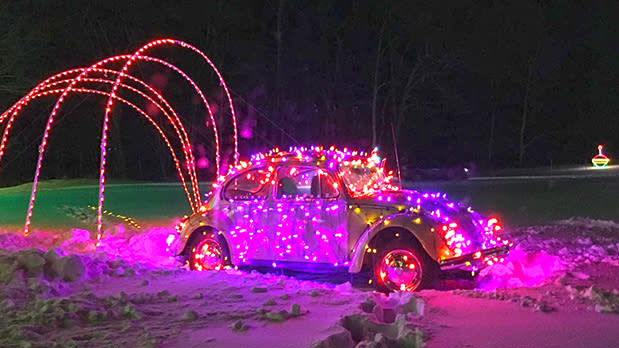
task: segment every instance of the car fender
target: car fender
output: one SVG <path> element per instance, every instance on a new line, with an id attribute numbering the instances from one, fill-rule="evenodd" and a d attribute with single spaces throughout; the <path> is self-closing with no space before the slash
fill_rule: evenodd
<path id="1" fill-rule="evenodd" d="M 203 214 L 196 214 L 190 217 L 185 223 L 185 225 L 181 231 L 180 237 L 180 242 L 175 253 L 177 256 L 182 254 L 192 234 L 199 229 L 208 228 L 212 229 L 224 237 L 230 248 L 232 248 L 229 243 L 230 237 L 228 232 L 233 224 L 231 219 L 225 214 L 214 211 L 210 211 Z M 237 261 L 234 253 L 229 249 L 233 264 Z"/>
<path id="2" fill-rule="evenodd" d="M 410 232 L 420 243 L 429 256 L 434 260 L 438 260 L 438 249 L 441 243 L 437 233 L 431 230 L 431 225 L 423 219 L 423 215 L 412 213 L 400 213 L 387 216 L 380 219 L 369 226 L 360 237 L 353 248 L 349 266 L 349 273 L 358 273 L 362 269 L 367 246 L 375 236 L 386 229 L 398 228 Z"/>

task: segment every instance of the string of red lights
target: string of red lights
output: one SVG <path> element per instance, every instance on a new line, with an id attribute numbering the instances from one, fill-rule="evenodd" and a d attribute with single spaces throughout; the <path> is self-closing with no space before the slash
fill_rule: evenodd
<path id="1" fill-rule="evenodd" d="M 12 126 L 20 113 L 31 101 L 44 96 L 60 94 L 48 117 L 40 146 L 24 228 L 24 235 L 29 234 L 40 174 L 49 136 L 55 120 L 67 96 L 72 92 L 103 95 L 108 98 L 103 119 L 100 149 L 99 196 L 97 210 L 97 244 L 99 244 L 102 233 L 102 221 L 105 192 L 107 152 L 107 137 L 112 109 L 115 100 L 127 105 L 146 118 L 157 130 L 171 153 L 190 206 L 194 212 L 200 205 L 201 200 L 195 165 L 195 159 L 189 138 L 177 113 L 160 93 L 146 83 L 128 74 L 129 68 L 137 61 L 147 61 L 161 64 L 181 75 L 192 87 L 198 95 L 207 110 L 214 133 L 217 178 L 223 175 L 220 166 L 220 142 L 213 111 L 204 94 L 195 82 L 183 71 L 165 60 L 144 55 L 143 53 L 158 46 L 168 45 L 181 47 L 197 53 L 214 71 L 227 97 L 233 126 L 234 150 L 234 166 L 239 162 L 237 121 L 232 99 L 226 84 L 219 70 L 205 53 L 193 46 L 182 41 L 170 39 L 153 40 L 129 55 L 122 55 L 110 57 L 97 62 L 87 68 L 71 69 L 52 76 L 40 83 L 21 99 L 0 115 L 0 126 L 5 125 L 0 146 L 0 162 L 4 154 Z M 117 95 L 119 88 L 133 92 L 157 107 L 164 115 L 176 132 L 185 158 L 185 164 L 181 165 L 173 146 L 157 122 L 138 106 Z M 80 83 L 97 83 L 112 86 L 110 92 L 81 87 Z M 146 93 L 135 87 L 122 83 L 123 79 L 128 79 L 146 89 Z M 113 81 L 105 78 L 90 76 L 94 73 L 112 74 L 116 76 Z M 123 61 L 123 67 L 118 71 L 109 68 L 109 65 Z M 189 179 L 191 190 L 187 186 L 184 169 Z M 63 86 L 63 89 L 51 89 L 57 86 Z M 153 95 L 154 99 L 147 94 Z"/>

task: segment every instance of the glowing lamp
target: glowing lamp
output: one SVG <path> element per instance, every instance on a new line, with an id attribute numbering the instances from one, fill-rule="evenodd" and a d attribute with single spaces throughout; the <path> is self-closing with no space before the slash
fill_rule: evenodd
<path id="1" fill-rule="evenodd" d="M 602 149 L 603 151 L 603 145 L 598 145 L 598 154 L 592 158 L 592 162 L 594 167 L 605 167 L 610 161 L 610 160 L 607 156 L 603 154 Z"/>

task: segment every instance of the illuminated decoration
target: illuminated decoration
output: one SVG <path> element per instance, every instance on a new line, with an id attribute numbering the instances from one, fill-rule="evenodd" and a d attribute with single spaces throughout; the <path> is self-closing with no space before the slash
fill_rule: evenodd
<path id="1" fill-rule="evenodd" d="M 170 151 L 172 156 L 184 189 L 193 211 L 192 199 L 186 185 L 185 179 L 175 152 L 167 137 L 157 123 L 145 112 L 134 104 L 122 98 L 116 97 L 114 98 L 132 108 L 147 119 L 156 129 L 161 136 Z M 8 139 L 11 123 L 12 125 L 13 118 L 9 119 L 9 120 L 2 137 L 2 141 L 0 142 L 0 160 L 1 160 L 3 153 L 1 149 L 3 149 Z M 152 99 L 141 92 L 129 86 L 124 85 L 122 86 L 139 94 L 158 107 L 161 112 L 168 117 L 168 112 Z M 44 96 L 55 94 L 61 94 L 63 90 L 58 88 L 57 90 L 45 90 L 31 96 L 31 100 Z M 88 93 L 109 96 L 109 93 L 96 90 L 79 88 L 74 88 L 73 93 Z M 83 80 L 104 83 L 112 83 L 103 79 L 85 79 Z M 64 80 L 59 82 L 48 84 L 51 86 L 68 81 Z M 190 179 L 198 181 L 194 174 Z M 187 153 L 185 150 L 185 156 L 187 159 Z M 199 197 L 193 197 L 199 200 Z M 175 130 L 179 130 L 176 126 Z"/>
<path id="2" fill-rule="evenodd" d="M 279 267 L 290 264 L 321 265 L 329 267 L 347 267 L 350 273 L 360 272 L 365 259 L 378 256 L 384 246 L 375 237 L 384 230 L 395 229 L 392 238 L 410 236 L 401 230 L 418 231 L 429 239 L 443 241 L 428 247 L 441 267 L 454 265 L 475 272 L 484 266 L 501 261 L 500 255 L 513 243 L 499 236 L 503 229 L 497 218 L 485 218 L 468 207 L 462 207 L 451 201 L 443 193 L 426 193 L 403 189 L 393 183 L 393 172 L 386 169 L 384 161 L 375 150 L 369 152 L 318 146 L 292 147 L 287 150 L 276 148 L 264 153 L 257 153 L 229 168 L 228 174 L 219 177 L 206 201 L 195 214 L 183 218 L 176 227 L 178 238 L 171 239 L 171 251 L 178 255 L 182 253 L 193 232 L 205 229 L 220 234 L 229 247 L 231 265 L 257 265 Z M 423 273 L 418 260 L 409 255 L 410 251 L 400 250 L 384 256 L 382 272 L 376 272 L 376 280 L 391 290 L 410 291 L 417 289 Z M 189 260 L 191 267 L 196 270 L 201 268 Z"/>
<path id="3" fill-rule="evenodd" d="M 189 200 L 191 206 L 192 202 L 186 187 L 184 178 L 178 161 L 171 144 L 161 129 L 153 119 L 140 108 L 124 99 L 116 96 L 115 98 L 134 109 L 148 120 L 157 130 L 168 147 L 172 155 L 180 177 Z M 72 92 L 77 93 L 84 93 L 99 94 L 109 96 L 109 93 L 107 93 L 95 90 L 79 88 L 74 88 Z M 53 94 L 58 94 L 62 93 L 62 90 L 46 90 L 44 91 L 32 96 L 31 99 L 35 99 L 41 96 Z M 158 107 L 164 114 L 168 114 L 160 105 L 150 98 L 129 86 L 124 86 L 130 89 L 141 95 Z M 10 128 L 8 125 L 3 135 L 2 145 L 5 145 L 8 138 L 8 132 Z M 109 81 L 98 79 L 83 79 L 87 81 L 105 82 L 109 83 Z M 11 121 L 9 118 L 9 126 Z M 185 152 L 186 158 L 187 156 L 187 152 Z M 196 193 L 197 196 L 200 193 Z"/>
<path id="4" fill-rule="evenodd" d="M 605 167 L 610 161 L 610 160 L 607 156 L 603 154 L 602 150 L 604 149 L 603 145 L 598 145 L 597 150 L 598 148 L 598 154 L 592 158 L 592 162 L 594 167 L 598 168 L 599 167 Z"/>
<path id="5" fill-rule="evenodd" d="M 442 193 L 423 193 L 404 189 L 393 183 L 393 171 L 388 171 L 376 148 L 369 152 L 320 146 L 294 147 L 285 152 L 277 148 L 267 152 L 253 155 L 247 162 L 239 159 L 236 115 L 228 89 L 219 72 L 207 56 L 197 49 L 181 41 L 164 39 L 151 42 L 131 54 L 106 58 L 86 68 L 68 70 L 44 80 L 0 116 L 0 126 L 4 126 L 0 147 L 0 162 L 10 137 L 10 131 L 20 112 L 34 100 L 47 96 L 58 96 L 47 121 L 39 151 L 24 230 L 26 236 L 29 231 L 40 173 L 50 132 L 66 98 L 74 94 L 92 94 L 107 98 L 101 133 L 99 184 L 99 196 L 97 207 L 97 246 L 101 238 L 103 215 L 111 213 L 103 209 L 105 191 L 108 129 L 115 101 L 128 106 L 152 125 L 169 150 L 192 212 L 191 216 L 183 218 L 176 228 L 179 233 L 168 236 L 166 242 L 169 250 L 177 254 L 184 250 L 193 232 L 198 231 L 204 236 L 190 250 L 189 266 L 198 270 L 217 270 L 230 263 L 234 265 L 261 263 L 277 268 L 290 262 L 300 262 L 304 264 L 325 264 L 331 267 L 347 267 L 350 272 L 360 272 L 364 262 L 382 252 L 383 245 L 376 241 L 379 233 L 387 232 L 395 238 L 405 237 L 401 230 L 417 231 L 433 241 L 431 255 L 443 267 L 467 267 L 474 272 L 480 267 L 502 261 L 499 253 L 512 243 L 500 237 L 501 227 L 497 218 L 486 219 L 470 208 L 466 209 L 450 201 Z M 199 191 L 194 156 L 191 142 L 178 114 L 160 93 L 143 81 L 129 74 L 130 68 L 138 62 L 158 64 L 178 74 L 196 91 L 209 115 L 209 124 L 213 126 L 217 178 L 213 184 L 213 193 L 209 193 L 203 202 Z M 234 131 L 234 161 L 229 168 L 221 169 L 220 138 L 211 107 L 197 84 L 180 69 L 164 60 L 146 55 L 154 48 L 167 45 L 181 47 L 199 54 L 214 70 L 228 99 Z M 393 290 L 411 291 L 423 273 L 419 263 L 405 249 L 387 253 L 382 270 L 385 275 L 376 279 Z M 157 120 L 144 111 L 133 98 L 154 106 L 164 116 Z"/>
<path id="6" fill-rule="evenodd" d="M 139 230 L 143 227 L 137 223 L 133 218 L 111 212 L 107 210 L 104 210 L 103 213 L 108 216 L 114 217 L 121 220 L 129 225 L 134 228 Z M 88 206 L 91 210 L 96 211 L 97 209 L 96 207 L 88 205 Z"/>
<path id="7" fill-rule="evenodd" d="M 220 141 L 213 113 L 204 94 L 194 81 L 180 69 L 162 59 L 146 56 L 146 52 L 158 46 L 176 46 L 195 52 L 213 69 L 227 97 L 233 125 L 234 155 L 234 166 L 239 162 L 237 124 L 236 115 L 228 88 L 219 71 L 207 55 L 190 44 L 177 40 L 164 39 L 153 41 L 143 46 L 130 55 L 123 55 L 106 58 L 86 68 L 68 70 L 53 76 L 40 83 L 11 107 L 0 115 L 0 127 L 4 125 L 3 135 L 0 144 L 0 162 L 8 142 L 11 128 L 20 112 L 32 101 L 40 97 L 60 94 L 49 116 L 43 135 L 34 175 L 33 185 L 25 221 L 24 234 L 28 235 L 32 218 L 38 182 L 48 139 L 56 117 L 69 94 L 76 93 L 96 94 L 106 96 L 107 100 L 103 121 L 101 143 L 99 194 L 97 209 L 97 246 L 101 238 L 102 228 L 102 217 L 105 213 L 103 207 L 104 203 L 108 124 L 115 101 L 119 101 L 135 110 L 153 125 L 169 149 L 185 191 L 192 211 L 196 212 L 202 204 L 198 185 L 192 146 L 178 115 L 161 94 L 144 82 L 132 76 L 128 72 L 130 67 L 137 61 L 146 61 L 160 64 L 177 73 L 190 84 L 199 96 L 207 110 L 214 133 L 216 166 L 216 173 L 220 176 Z M 117 95 L 121 90 L 133 92 L 158 108 L 173 127 L 184 156 L 184 162 L 180 163 L 173 146 L 161 125 L 140 108 L 128 100 Z M 104 85 L 111 85 L 111 92 L 91 87 L 93 83 Z M 108 66 L 120 62 L 124 63 L 120 71 L 114 70 Z M 125 84 L 124 80 L 139 84 L 138 88 Z M 108 73 L 116 77 L 112 80 L 107 78 Z M 188 177 L 191 189 L 187 187 L 186 176 Z M 102 76 L 92 76 L 97 73 Z M 144 87 L 145 91 L 139 89 Z"/>

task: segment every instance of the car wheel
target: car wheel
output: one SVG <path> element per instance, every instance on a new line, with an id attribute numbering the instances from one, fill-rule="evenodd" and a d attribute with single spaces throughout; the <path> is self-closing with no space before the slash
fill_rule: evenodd
<path id="1" fill-rule="evenodd" d="M 389 244 L 380 251 L 377 255 L 374 266 L 374 277 L 377 290 L 384 292 L 410 292 L 429 287 L 435 276 L 436 265 L 429 257 L 421 247 L 410 243 L 396 241 Z"/>
<path id="2" fill-rule="evenodd" d="M 228 261 L 230 260 L 226 242 L 221 236 L 214 232 L 210 231 L 197 232 L 197 233 L 192 239 L 191 243 L 188 247 L 185 255 L 191 270 L 205 271 L 206 270 L 220 270 L 231 263 Z"/>

